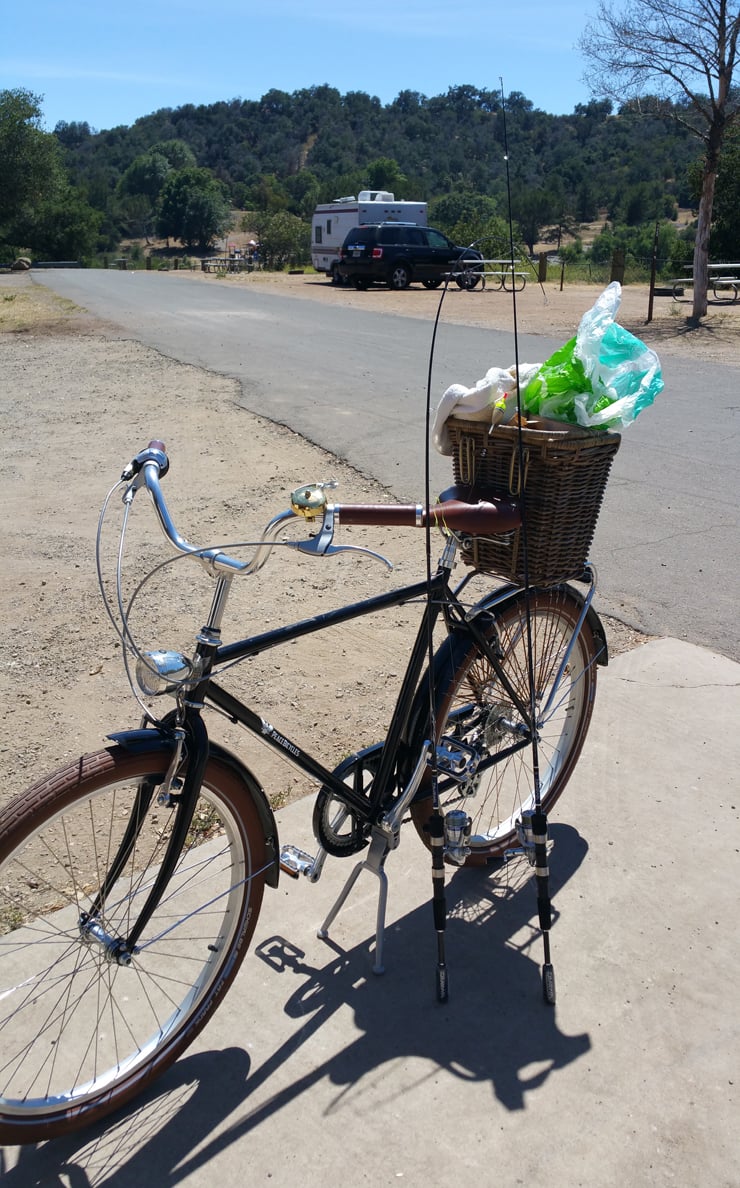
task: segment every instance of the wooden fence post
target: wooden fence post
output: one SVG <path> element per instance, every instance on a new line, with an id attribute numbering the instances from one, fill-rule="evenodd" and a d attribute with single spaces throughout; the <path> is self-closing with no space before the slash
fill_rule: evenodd
<path id="1" fill-rule="evenodd" d="M 625 272 L 625 253 L 623 249 L 616 249 L 613 254 L 611 266 L 611 271 L 610 282 L 616 281 L 623 285 Z"/>
<path id="2" fill-rule="evenodd" d="M 659 223 L 656 221 L 652 254 L 651 269 L 648 309 L 646 323 L 647 325 L 652 321 L 653 313 L 653 306 L 656 276 L 659 227 Z"/>

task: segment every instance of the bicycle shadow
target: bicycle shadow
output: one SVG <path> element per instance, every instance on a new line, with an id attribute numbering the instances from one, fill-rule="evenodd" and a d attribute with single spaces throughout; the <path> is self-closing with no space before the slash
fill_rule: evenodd
<path id="1" fill-rule="evenodd" d="M 524 1109 L 526 1095 L 536 1091 L 552 1074 L 584 1055 L 591 1048 L 588 1035 L 567 1036 L 558 1029 L 556 1012 L 542 1003 L 540 968 L 539 934 L 533 925 L 537 902 L 529 868 L 519 861 L 497 870 L 458 870 L 449 878 L 447 947 L 451 973 L 450 1002 L 438 1005 L 434 993 L 436 946 L 430 904 L 421 905 L 389 927 L 386 948 L 388 974 L 380 980 L 371 974 L 371 941 L 365 941 L 346 952 L 329 942 L 330 959 L 325 966 L 309 962 L 303 949 L 285 937 L 273 936 L 259 943 L 255 955 L 287 984 L 276 991 L 286 1016 L 300 1024 L 256 1070 L 251 1068 L 248 1054 L 237 1047 L 185 1056 L 132 1107 L 90 1130 L 35 1147 L 21 1148 L 16 1165 L 2 1180 L 10 1188 L 69 1184 L 71 1188 L 125 1188 L 148 1184 L 169 1188 L 183 1181 L 324 1080 L 337 1088 L 322 1116 L 335 1115 L 363 1091 L 363 1082 L 388 1063 L 409 1062 L 415 1078 L 402 1092 L 441 1070 L 464 1081 L 490 1083 L 493 1094 L 508 1111 Z M 341 1008 L 353 1011 L 355 1039 L 268 1097 L 260 1096 L 278 1071 L 283 1070 Z M 554 825 L 551 881 L 553 894 L 575 873 L 587 853 L 587 844 L 572 826 Z M 225 1129 L 218 1129 L 231 1114 L 237 1115 Z M 417 1071 L 431 1061 L 432 1073 Z"/>

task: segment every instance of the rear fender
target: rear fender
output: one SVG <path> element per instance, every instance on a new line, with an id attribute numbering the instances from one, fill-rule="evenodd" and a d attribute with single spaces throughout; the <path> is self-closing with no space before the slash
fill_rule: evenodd
<path id="1" fill-rule="evenodd" d="M 592 603 L 587 610 L 585 620 L 588 624 L 593 636 L 596 647 L 596 663 L 600 666 L 608 666 L 608 649 L 606 633 L 602 623 Z M 494 598 L 483 598 L 470 613 L 471 618 L 480 613 L 502 610 L 521 593 L 518 587 L 511 586 L 511 595 L 501 598 L 499 594 Z M 578 606 L 580 614 L 585 602 L 585 598 L 581 591 L 571 585 L 561 586 L 571 597 Z"/>
<path id="2" fill-rule="evenodd" d="M 279 875 L 279 846 L 277 826 L 267 797 L 259 781 L 237 756 L 213 740 L 209 740 L 209 753 L 219 762 L 228 767 L 254 802 L 263 831 L 270 865 L 266 875 L 266 881 L 270 887 L 277 887 Z M 137 752 L 159 750 L 164 754 L 171 754 L 175 745 L 175 740 L 167 731 L 149 728 L 143 728 L 113 733 L 106 736 L 128 751 Z"/>

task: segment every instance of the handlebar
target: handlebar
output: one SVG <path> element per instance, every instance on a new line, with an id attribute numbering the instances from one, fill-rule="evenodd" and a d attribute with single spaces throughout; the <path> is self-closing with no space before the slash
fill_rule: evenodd
<path id="1" fill-rule="evenodd" d="M 426 508 L 420 504 L 377 504 L 336 505 L 329 502 L 325 493 L 337 484 L 311 484 L 292 492 L 291 509 L 274 516 L 264 529 L 254 555 L 249 561 L 241 561 L 216 548 L 204 549 L 191 544 L 177 530 L 161 490 L 160 480 L 169 471 L 169 461 L 164 443 L 153 439 L 124 469 L 121 478 L 127 485 L 123 496 L 124 502 L 130 504 L 138 490 L 144 485 L 150 496 L 162 531 L 173 548 L 182 555 L 191 555 L 202 562 L 211 572 L 226 575 L 255 572 L 264 565 L 275 543 L 278 531 L 286 522 L 300 518 L 310 521 L 321 519 L 321 530 L 309 540 L 286 542 L 304 552 L 326 555 L 347 550 L 357 551 L 359 546 L 332 545 L 334 528 L 337 523 L 360 526 L 399 527 L 425 527 L 431 525 L 454 532 L 476 535 L 497 535 L 512 531 L 522 525 L 519 504 L 483 494 L 475 488 L 456 486 L 444 491 L 436 505 Z M 359 549 L 378 557 L 368 549 Z"/>
<path id="2" fill-rule="evenodd" d="M 509 501 L 472 498 L 477 494 L 471 488 L 456 488 L 444 492 L 439 503 L 427 509 L 420 505 L 336 505 L 334 510 L 338 522 L 349 525 L 404 527 L 425 527 L 429 523 L 437 527 L 465 534 L 478 535 L 494 535 L 508 533 L 521 525 L 521 518 L 519 506 Z"/>
<path id="3" fill-rule="evenodd" d="M 190 543 L 178 532 L 161 489 L 160 480 L 169 471 L 169 461 L 164 443 L 154 439 L 125 467 L 121 477 L 128 484 L 124 494 L 124 502 L 130 503 L 141 486 L 145 487 L 150 496 L 161 528 L 170 545 L 182 555 L 191 555 L 202 562 L 208 570 L 215 574 L 231 575 L 255 572 L 265 564 L 279 529 L 286 520 L 294 518 L 294 512 L 285 512 L 273 518 L 264 530 L 254 556 L 248 561 L 241 561 L 216 548 L 201 548 Z"/>

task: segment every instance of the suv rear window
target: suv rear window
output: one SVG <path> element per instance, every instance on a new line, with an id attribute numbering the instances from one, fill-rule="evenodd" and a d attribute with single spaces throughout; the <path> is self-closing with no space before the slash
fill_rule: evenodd
<path id="1" fill-rule="evenodd" d="M 382 225 L 379 230 L 377 242 L 383 245 L 408 245 L 425 246 L 424 232 L 419 228 L 406 226 L 394 226 Z"/>
<path id="2" fill-rule="evenodd" d="M 350 240 L 354 244 L 365 244 L 374 240 L 375 226 L 361 226 L 353 229 L 346 237 L 345 242 L 349 244 Z"/>

